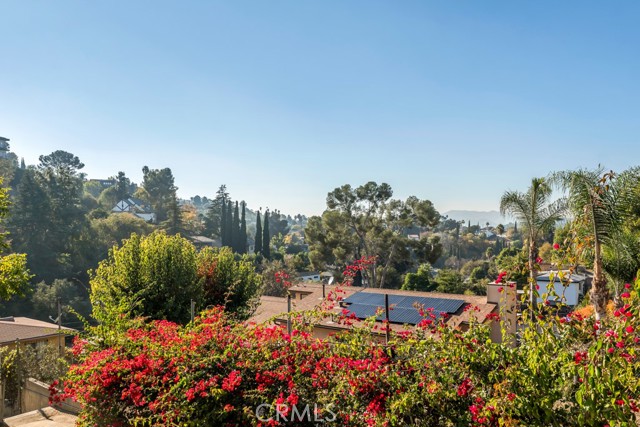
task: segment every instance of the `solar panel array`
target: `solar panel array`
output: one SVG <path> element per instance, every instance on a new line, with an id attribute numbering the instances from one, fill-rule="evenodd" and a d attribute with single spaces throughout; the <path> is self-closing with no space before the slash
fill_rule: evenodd
<path id="1" fill-rule="evenodd" d="M 393 323 L 406 324 L 418 324 L 423 318 L 419 312 L 418 308 L 424 308 L 424 310 L 433 309 L 433 316 L 439 317 L 442 312 L 450 314 L 456 313 L 465 303 L 465 300 L 455 299 L 411 296 L 393 295 L 389 295 L 389 321 Z M 384 309 L 384 294 L 365 292 L 358 292 L 346 298 L 343 302 L 348 305 L 346 309 L 360 319 L 365 319 L 375 315 L 381 307 L 383 312 L 377 316 L 377 320 L 382 320 L 385 318 Z"/>

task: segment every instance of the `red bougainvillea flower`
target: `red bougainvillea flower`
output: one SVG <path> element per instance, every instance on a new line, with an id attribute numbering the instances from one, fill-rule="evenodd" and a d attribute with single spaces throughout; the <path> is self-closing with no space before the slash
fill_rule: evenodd
<path id="1" fill-rule="evenodd" d="M 507 272 L 506 271 L 501 271 L 495 281 L 495 283 L 503 283 L 505 278 L 507 274 Z"/>
<path id="2" fill-rule="evenodd" d="M 558 243 L 554 243 L 553 248 L 554 250 L 558 250 L 560 249 L 560 245 Z"/>

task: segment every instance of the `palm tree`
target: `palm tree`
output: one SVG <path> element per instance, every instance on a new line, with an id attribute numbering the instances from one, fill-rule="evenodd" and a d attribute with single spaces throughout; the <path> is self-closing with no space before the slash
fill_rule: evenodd
<path id="1" fill-rule="evenodd" d="M 561 219 L 566 209 L 566 201 L 562 199 L 549 203 L 553 189 L 544 178 L 533 178 L 530 187 L 526 193 L 515 191 L 506 191 L 503 195 L 500 202 L 500 211 L 503 215 L 508 214 L 514 217 L 523 224 L 529 247 L 528 261 L 529 273 L 529 289 L 530 307 L 534 307 L 534 294 L 533 289 L 535 281 L 535 267 L 537 255 L 537 242 L 542 232 L 553 227 L 557 221 Z"/>
<path id="2" fill-rule="evenodd" d="M 552 179 L 559 184 L 568 194 L 569 206 L 574 215 L 576 224 L 584 226 L 588 231 L 591 238 L 589 243 L 593 252 L 593 280 L 590 298 L 594 308 L 596 320 L 606 318 L 606 307 L 609 297 L 606 278 L 603 267 L 603 246 L 613 246 L 615 237 L 619 235 L 622 226 L 629 213 L 628 207 L 631 203 L 634 195 L 633 188 L 639 184 L 639 168 L 634 168 L 617 175 L 611 171 L 606 174 L 601 166 L 594 170 L 579 169 L 581 170 L 559 172 L 552 175 Z"/>

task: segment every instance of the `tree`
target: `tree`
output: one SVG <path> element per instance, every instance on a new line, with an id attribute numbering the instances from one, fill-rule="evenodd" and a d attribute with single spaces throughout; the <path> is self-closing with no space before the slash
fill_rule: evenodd
<path id="1" fill-rule="evenodd" d="M 168 234 L 173 234 L 184 233 L 184 225 L 182 219 L 182 211 L 178 203 L 175 191 L 171 196 L 167 214 L 167 219 L 161 223 L 162 229 L 166 230 Z"/>
<path id="2" fill-rule="evenodd" d="M 217 191 L 215 199 L 211 203 L 207 211 L 205 222 L 205 232 L 212 237 L 219 237 L 223 242 L 223 246 L 228 245 L 224 231 L 226 220 L 226 201 L 229 200 L 229 193 L 227 192 L 226 185 L 221 185 Z M 202 198 L 203 204 L 204 204 L 206 198 Z"/>
<path id="3" fill-rule="evenodd" d="M 99 262 L 107 257 L 111 248 L 120 245 L 134 233 L 140 236 L 145 236 L 149 234 L 153 231 L 153 226 L 148 223 L 144 220 L 130 213 L 120 213 L 109 215 L 103 218 L 95 218 L 90 221 L 91 237 L 91 249 L 92 257 L 91 262 L 95 268 Z"/>
<path id="4" fill-rule="evenodd" d="M 84 166 L 75 155 L 59 150 L 47 156 L 40 156 L 41 161 L 36 170 L 26 169 L 16 192 L 16 202 L 13 209 L 10 227 L 15 236 L 14 248 L 29 254 L 29 266 L 39 279 L 50 280 L 59 277 L 67 277 L 78 275 L 79 271 L 73 271 L 75 259 L 83 257 L 76 244 L 87 226 L 86 211 L 83 202 L 83 177 L 78 170 Z"/>
<path id="5" fill-rule="evenodd" d="M 174 183 L 174 178 L 170 168 L 158 169 L 150 169 L 145 165 L 142 170 L 143 172 L 143 182 L 142 186 L 148 195 L 150 203 L 155 211 L 157 223 L 161 223 L 168 219 L 170 211 L 174 210 L 177 203 L 177 195 L 176 197 L 177 188 Z"/>
<path id="6" fill-rule="evenodd" d="M 90 276 L 91 291 L 90 295 L 94 317 L 105 326 L 114 325 L 122 316 L 131 318 L 141 316 L 153 319 L 162 319 L 185 323 L 190 319 L 190 300 L 198 300 L 201 296 L 201 288 L 197 274 L 197 255 L 194 246 L 181 236 L 169 236 L 163 232 L 157 231 L 143 238 L 134 233 L 121 247 L 112 248 L 108 256 Z"/>
<path id="7" fill-rule="evenodd" d="M 240 227 L 239 208 L 239 204 L 237 200 L 234 207 L 232 227 L 232 246 L 234 251 L 240 254 Z"/>
<path id="8" fill-rule="evenodd" d="M 261 277 L 256 272 L 253 264 L 248 258 L 236 259 L 230 247 L 218 248 L 204 248 L 198 255 L 198 277 L 202 279 L 203 293 L 202 307 L 222 305 L 226 311 L 233 312 L 241 319 L 246 319 L 251 315 L 257 306 L 261 284 Z"/>
<path id="9" fill-rule="evenodd" d="M 427 263 L 420 265 L 416 273 L 407 273 L 405 276 L 404 282 L 401 288 L 402 290 L 419 291 L 429 292 L 434 290 L 436 288 L 436 284 L 433 279 L 431 265 Z"/>
<path id="10" fill-rule="evenodd" d="M 264 215 L 264 223 L 262 241 L 262 253 L 265 259 L 271 259 L 270 246 L 271 235 L 269 229 L 269 211 L 268 208 Z"/>
<path id="11" fill-rule="evenodd" d="M 258 254 L 262 253 L 262 229 L 260 213 L 259 211 L 257 212 L 256 227 L 255 241 L 254 248 L 254 254 Z"/>
<path id="12" fill-rule="evenodd" d="M 28 291 L 29 282 L 32 277 L 27 267 L 27 258 L 25 254 L 17 254 L 13 253 L 0 256 L 0 300 L 6 300 L 15 295 L 22 296 Z M 0 226 L 9 212 L 10 203 L 7 188 L 2 186 L 2 181 L 0 178 Z M 9 245 L 6 241 L 8 233 L 0 233 L 0 252 L 5 253 L 9 249 Z"/>
<path id="13" fill-rule="evenodd" d="M 554 202 L 549 202 L 552 195 L 552 188 L 544 178 L 533 178 L 530 187 L 526 193 L 515 191 L 508 191 L 503 194 L 500 204 L 500 211 L 503 215 L 510 214 L 524 224 L 528 242 L 529 292 L 530 307 L 534 306 L 535 302 L 534 295 L 536 259 L 538 255 L 537 244 L 541 233 L 555 226 L 556 222 L 560 220 L 566 209 L 566 202 L 563 198 Z"/>
<path id="14" fill-rule="evenodd" d="M 305 237 L 310 247 L 310 258 L 315 268 L 322 268 L 328 264 L 343 266 L 362 256 L 375 259 L 365 273 L 365 278 L 371 286 L 383 287 L 387 285 L 388 275 L 400 268 L 404 271 L 411 266 L 406 264 L 412 255 L 423 255 L 423 262 L 433 260 L 432 256 L 442 249 L 437 241 L 424 239 L 414 245 L 404 232 L 411 227 L 426 229 L 433 227 L 438 223 L 440 216 L 429 200 L 420 200 L 413 196 L 404 201 L 391 199 L 393 193 L 391 187 L 385 183 L 369 182 L 357 188 L 346 185 L 335 189 L 327 195 L 327 208 L 321 217 L 311 217 L 305 230 Z"/>
<path id="15" fill-rule="evenodd" d="M 280 234 L 283 236 L 287 235 L 290 229 L 288 221 L 285 216 L 276 210 L 276 211 L 269 212 L 269 223 L 270 235 L 273 236 Z"/>
<path id="16" fill-rule="evenodd" d="M 436 285 L 437 283 L 436 290 L 439 292 L 446 293 L 459 294 L 463 294 L 467 288 L 464 283 L 462 275 L 458 272 L 454 270 L 448 269 L 441 269 L 438 273 L 435 279 Z"/>
<path id="17" fill-rule="evenodd" d="M 38 168 L 42 170 L 53 169 L 57 175 L 63 175 L 67 174 L 74 175 L 79 170 L 83 168 L 84 164 L 80 161 L 78 157 L 69 152 L 58 150 L 48 155 L 43 155 L 39 156 L 39 163 Z"/>
<path id="18" fill-rule="evenodd" d="M 502 224 L 498 224 L 496 227 L 496 231 L 498 235 L 502 235 L 504 233 L 505 229 L 504 225 Z"/>
<path id="19" fill-rule="evenodd" d="M 594 170 L 581 169 L 574 171 L 565 171 L 552 174 L 553 178 L 568 194 L 569 205 L 574 215 L 574 221 L 576 228 L 580 228 L 587 233 L 588 239 L 582 241 L 578 245 L 580 252 L 585 248 L 591 249 L 593 256 L 593 278 L 590 298 L 594 308 L 596 320 L 604 319 L 606 315 L 606 307 L 609 297 L 606 278 L 603 266 L 603 248 L 607 246 L 613 247 L 620 234 L 623 224 L 630 215 L 630 208 L 635 202 L 635 193 L 640 181 L 640 168 L 634 168 L 617 175 L 612 171 L 604 173 L 604 168 L 600 167 Z"/>
<path id="20" fill-rule="evenodd" d="M 227 212 L 226 202 L 223 198 L 220 202 L 221 203 L 220 208 L 220 214 L 219 235 L 221 239 L 221 243 L 223 247 L 225 246 L 229 246 L 228 237 L 226 216 Z"/>
<path id="21" fill-rule="evenodd" d="M 134 190 L 133 186 L 130 181 L 126 176 L 124 172 L 120 171 L 115 178 L 116 182 L 115 186 L 116 190 L 116 197 L 118 201 L 129 198 Z"/>
<path id="22" fill-rule="evenodd" d="M 295 270 L 290 269 L 287 265 L 280 260 L 263 260 L 261 276 L 263 285 L 262 290 L 262 294 L 266 296 L 284 297 L 288 293 L 283 279 L 279 278 L 281 273 L 287 274 L 286 275 L 291 278 L 296 276 Z"/>
<path id="23" fill-rule="evenodd" d="M 243 200 L 242 207 L 240 227 L 239 248 L 239 253 L 243 254 L 247 253 L 247 234 L 246 211 L 246 204 Z"/>
<path id="24" fill-rule="evenodd" d="M 233 222 L 232 203 L 229 199 L 226 204 L 225 222 L 225 226 L 224 230 L 226 237 L 227 246 L 234 248 L 233 247 L 234 235 Z"/>
<path id="25" fill-rule="evenodd" d="M 38 283 L 31 299 L 36 312 L 41 314 L 44 319 L 57 312 L 57 303 L 59 299 L 61 303 L 62 313 L 66 316 L 73 310 L 83 316 L 88 317 L 91 312 L 91 306 L 86 291 L 67 279 L 56 279 L 50 284 L 43 282 Z"/>

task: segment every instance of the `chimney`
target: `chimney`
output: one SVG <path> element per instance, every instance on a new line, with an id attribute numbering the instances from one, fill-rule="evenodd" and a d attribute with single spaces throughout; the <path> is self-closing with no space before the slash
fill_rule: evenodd
<path id="1" fill-rule="evenodd" d="M 500 319 L 504 322 L 505 336 L 502 335 L 501 324 L 493 320 L 491 336 L 494 342 L 511 342 L 512 345 L 515 345 L 515 338 L 517 319 L 517 291 L 516 282 L 499 283 L 493 282 L 487 285 L 487 303 L 496 304 L 496 313 L 500 315 Z"/>

